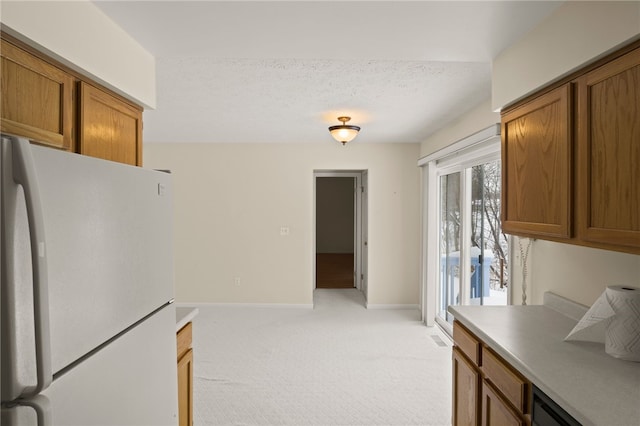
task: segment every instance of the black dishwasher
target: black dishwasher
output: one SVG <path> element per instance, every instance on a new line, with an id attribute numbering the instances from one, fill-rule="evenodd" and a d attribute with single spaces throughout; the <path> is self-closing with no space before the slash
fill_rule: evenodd
<path id="1" fill-rule="evenodd" d="M 533 386 L 532 421 L 533 426 L 580 426 L 581 424 L 565 411 L 561 407 L 534 385 Z"/>

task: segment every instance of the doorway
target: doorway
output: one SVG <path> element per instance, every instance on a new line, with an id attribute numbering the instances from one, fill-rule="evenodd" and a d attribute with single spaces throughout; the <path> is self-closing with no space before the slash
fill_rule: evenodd
<path id="1" fill-rule="evenodd" d="M 354 199 L 355 177 L 319 177 L 316 181 L 316 288 L 355 288 L 355 283 L 355 206 Z"/>
<path id="2" fill-rule="evenodd" d="M 366 264 L 368 244 L 366 240 L 367 196 L 367 171 L 314 171 L 315 237 L 314 257 L 315 261 L 314 276 L 315 288 L 355 288 L 363 292 L 366 300 Z"/>

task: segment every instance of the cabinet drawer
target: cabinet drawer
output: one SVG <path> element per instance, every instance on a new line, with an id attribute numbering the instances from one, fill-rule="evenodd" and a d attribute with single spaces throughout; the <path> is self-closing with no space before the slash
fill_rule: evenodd
<path id="1" fill-rule="evenodd" d="M 192 340 L 192 323 L 190 322 L 179 330 L 177 334 L 177 357 L 180 358 L 186 352 L 191 348 Z"/>
<path id="2" fill-rule="evenodd" d="M 518 410 L 525 415 L 529 413 L 528 401 L 529 391 L 529 383 L 525 379 L 515 372 L 512 368 L 489 349 L 483 346 L 482 349 L 482 361 L 483 359 L 482 371 L 486 379 Z"/>
<path id="3" fill-rule="evenodd" d="M 467 330 L 456 321 L 454 321 L 453 336 L 454 343 L 460 350 L 462 352 L 478 366 L 481 366 L 481 348 L 480 342 L 472 333 Z"/>

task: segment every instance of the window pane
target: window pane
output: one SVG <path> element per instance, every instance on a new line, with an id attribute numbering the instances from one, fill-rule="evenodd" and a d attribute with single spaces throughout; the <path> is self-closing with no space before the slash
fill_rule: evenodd
<path id="1" fill-rule="evenodd" d="M 451 322 L 453 318 L 446 311 L 448 305 L 458 305 L 460 301 L 460 242 L 461 234 L 460 187 L 460 173 L 454 173 L 440 177 L 440 281 L 439 289 L 440 297 L 439 314 L 442 318 Z"/>
<path id="2" fill-rule="evenodd" d="M 471 208 L 471 251 L 470 304 L 507 305 L 508 259 L 508 243 L 506 235 L 502 233 L 500 218 L 501 183 L 501 170 L 499 160 L 472 167 Z"/>

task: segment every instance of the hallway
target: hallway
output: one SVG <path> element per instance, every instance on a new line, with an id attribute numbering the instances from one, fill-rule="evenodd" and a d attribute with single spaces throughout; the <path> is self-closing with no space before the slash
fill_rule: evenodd
<path id="1" fill-rule="evenodd" d="M 354 288 L 354 253 L 318 253 L 316 256 L 316 288 Z"/>

